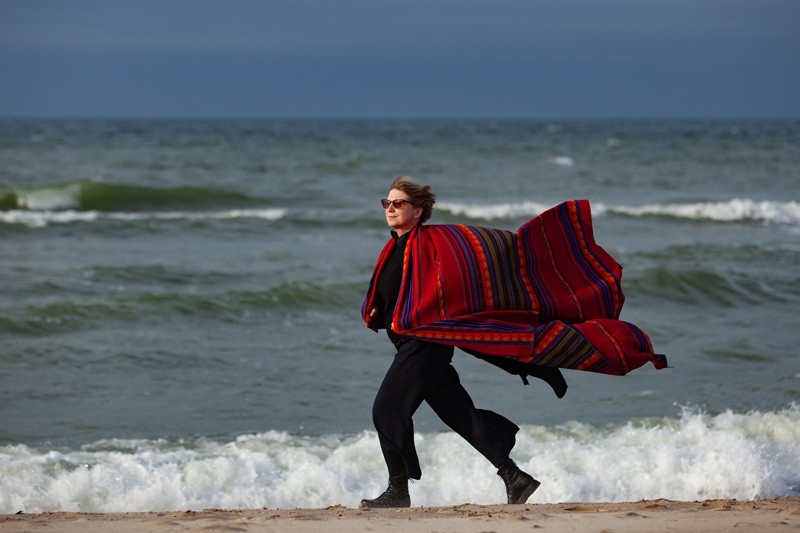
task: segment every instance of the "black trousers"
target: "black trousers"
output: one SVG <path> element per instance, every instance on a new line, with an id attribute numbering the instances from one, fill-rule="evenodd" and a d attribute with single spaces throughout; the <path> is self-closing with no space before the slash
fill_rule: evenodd
<path id="1" fill-rule="evenodd" d="M 469 442 L 472 446 L 498 468 L 509 458 L 509 454 L 515 443 L 515 435 L 519 429 L 514 423 L 494 412 L 475 408 L 470 396 L 460 383 L 458 375 L 451 362 L 454 351 L 453 347 L 403 337 L 395 343 L 398 351 L 382 382 L 373 405 L 373 420 L 390 476 L 406 474 L 411 479 L 421 479 L 421 470 L 414 443 L 414 430 L 412 418 L 422 401 L 426 401 L 443 422 Z"/>

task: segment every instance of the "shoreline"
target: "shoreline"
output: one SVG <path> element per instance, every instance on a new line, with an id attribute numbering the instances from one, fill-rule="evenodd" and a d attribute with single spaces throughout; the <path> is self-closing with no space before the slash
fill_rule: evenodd
<path id="1" fill-rule="evenodd" d="M 775 498 L 746 501 L 723 499 L 687 502 L 663 499 L 616 503 L 582 502 L 550 504 L 484 505 L 463 504 L 445 507 L 414 507 L 406 509 L 355 509 L 337 505 L 319 509 L 260 509 L 233 510 L 214 509 L 156 512 L 98 513 L 66 512 L 21 513 L 0 515 L 0 531 L 57 531 L 66 533 L 115 531 L 121 533 L 174 531 L 177 525 L 184 531 L 314 532 L 365 532 L 389 526 L 402 533 L 445 531 L 457 531 L 466 533 L 491 531 L 504 532 L 529 531 L 533 529 L 630 532 L 639 531 L 728 531 L 736 527 L 746 531 L 768 530 L 782 528 L 800 528 L 800 498 Z"/>

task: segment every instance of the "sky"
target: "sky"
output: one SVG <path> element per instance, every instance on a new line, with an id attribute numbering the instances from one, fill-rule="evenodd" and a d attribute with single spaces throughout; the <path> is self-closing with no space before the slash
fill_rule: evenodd
<path id="1" fill-rule="evenodd" d="M 434 118 L 556 119 L 796 119 L 800 117 L 800 0 L 0 0 L 0 118 L 86 118 L 399 119 Z"/>

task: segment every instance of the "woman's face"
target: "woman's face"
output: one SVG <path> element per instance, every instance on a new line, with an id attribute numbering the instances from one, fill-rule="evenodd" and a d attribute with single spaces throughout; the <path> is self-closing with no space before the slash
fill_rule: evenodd
<path id="1" fill-rule="evenodd" d="M 422 213 L 422 208 L 418 207 L 414 207 L 411 203 L 404 202 L 400 207 L 395 207 L 392 203 L 385 209 L 385 213 L 387 224 L 395 230 L 400 236 L 414 228 L 417 224 Z M 410 196 L 398 189 L 391 189 L 387 198 L 389 200 L 410 200 Z"/>

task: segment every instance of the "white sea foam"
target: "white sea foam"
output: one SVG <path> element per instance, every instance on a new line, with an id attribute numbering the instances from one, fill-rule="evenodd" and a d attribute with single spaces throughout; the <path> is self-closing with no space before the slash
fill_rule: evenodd
<path id="1" fill-rule="evenodd" d="M 557 156 L 552 158 L 551 157 L 551 161 L 555 166 L 571 167 L 575 165 L 575 162 L 573 158 L 569 156 Z"/>
<path id="2" fill-rule="evenodd" d="M 385 487 L 386 476 L 375 432 L 367 431 L 355 436 L 299 437 L 273 431 L 223 442 L 201 439 L 191 441 L 107 440 L 77 449 L 47 450 L 18 445 L 0 446 L 0 512 L 82 511 L 91 512 L 177 510 L 211 508 L 274 508 L 319 507 L 338 504 L 354 507 L 362 497 L 378 495 Z M 543 484 L 530 500 L 534 503 L 574 501 L 625 501 L 656 498 L 683 500 L 796 496 L 800 493 L 800 408 L 793 406 L 777 412 L 738 414 L 728 412 L 713 416 L 685 409 L 678 418 L 634 422 L 612 427 L 598 427 L 574 422 L 555 427 L 523 426 L 512 455 L 523 468 L 536 476 Z M 414 505 L 436 506 L 463 503 L 491 504 L 504 502 L 504 487 L 491 466 L 455 433 L 417 434 L 416 440 L 425 475 L 410 488 Z"/>
<path id="3" fill-rule="evenodd" d="M 489 220 L 496 219 L 503 219 L 521 217 L 533 217 L 552 207 L 551 205 L 527 201 L 525 202 L 517 202 L 494 204 L 481 205 L 437 202 L 436 209 L 440 209 L 456 215 L 462 215 L 469 218 Z"/>
<path id="4" fill-rule="evenodd" d="M 634 216 L 662 216 L 698 220 L 706 220 L 722 222 L 751 221 L 782 224 L 800 224 L 800 203 L 793 201 L 782 202 L 774 201 L 757 201 L 749 199 L 733 199 L 729 201 L 717 202 L 707 202 L 680 204 L 654 204 L 635 207 L 615 206 L 606 207 L 609 212 Z"/>
<path id="5" fill-rule="evenodd" d="M 800 201 L 757 201 L 749 199 L 734 199 L 727 201 L 678 204 L 653 204 L 638 206 L 611 205 L 598 202 L 591 205 L 594 216 L 609 213 L 634 217 L 657 216 L 696 220 L 704 220 L 718 222 L 761 222 L 765 223 L 795 225 L 800 224 Z M 437 203 L 437 208 L 454 214 L 482 220 L 504 219 L 535 216 L 553 206 L 534 202 L 509 202 L 496 204 L 487 204 Z"/>
<path id="6" fill-rule="evenodd" d="M 95 222 L 105 220 L 139 221 L 156 220 L 188 220 L 192 221 L 246 219 L 261 219 L 271 221 L 283 218 L 287 213 L 287 209 L 275 208 L 267 209 L 241 209 L 218 211 L 193 211 L 149 212 L 112 212 L 67 210 L 61 211 L 43 210 L 45 211 L 18 210 L 0 211 L 0 222 L 11 224 L 19 224 L 34 228 L 41 228 L 53 224 L 65 224 L 85 222 Z"/>
<path id="7" fill-rule="evenodd" d="M 10 210 L 8 211 L 0 211 L 0 221 L 7 224 L 17 224 L 27 226 L 33 228 L 40 228 L 48 226 L 50 224 L 66 224 L 80 222 L 93 222 L 97 220 L 100 214 L 98 211 L 76 211 L 72 210 L 58 211 L 38 211 L 16 210 Z"/>

